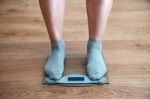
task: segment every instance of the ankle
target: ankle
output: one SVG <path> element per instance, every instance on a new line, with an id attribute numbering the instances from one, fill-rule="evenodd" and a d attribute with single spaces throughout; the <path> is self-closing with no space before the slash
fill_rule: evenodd
<path id="1" fill-rule="evenodd" d="M 87 49 L 87 51 L 93 50 L 97 50 L 102 51 L 102 45 L 101 41 L 93 40 L 88 40 Z"/>
<path id="2" fill-rule="evenodd" d="M 61 41 L 51 41 L 51 46 L 52 52 L 53 50 L 64 51 L 65 49 L 65 44 L 63 40 L 59 40 Z"/>

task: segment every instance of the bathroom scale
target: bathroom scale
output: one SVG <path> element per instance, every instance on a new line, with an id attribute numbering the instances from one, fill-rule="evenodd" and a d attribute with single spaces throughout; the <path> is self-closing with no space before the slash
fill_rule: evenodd
<path id="1" fill-rule="evenodd" d="M 86 69 L 86 58 L 85 54 L 76 54 L 70 53 L 72 54 L 67 54 L 66 57 L 65 62 L 65 66 L 63 75 L 60 79 L 56 80 L 51 79 L 49 76 L 44 73 L 43 84 L 46 85 L 55 85 L 72 86 L 83 86 L 100 85 L 109 84 L 109 82 L 107 72 L 104 76 L 97 80 L 92 80 L 87 76 Z"/>

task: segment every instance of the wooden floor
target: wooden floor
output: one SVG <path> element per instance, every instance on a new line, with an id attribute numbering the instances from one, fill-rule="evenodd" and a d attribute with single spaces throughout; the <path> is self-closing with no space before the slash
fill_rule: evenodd
<path id="1" fill-rule="evenodd" d="M 107 28 L 105 32 L 103 44 L 104 55 L 109 72 L 108 72 L 110 84 L 102 86 L 80 87 L 47 86 L 42 85 L 43 73 L 43 67 L 48 54 L 50 50 L 49 38 L 39 9 L 38 0 L 0 0 L 0 99 L 68 99 L 150 99 L 150 0 L 114 0 L 114 4 L 109 20 Z M 85 73 L 85 67 L 86 47 L 88 35 L 87 21 L 85 9 L 85 0 L 66 0 L 65 26 L 63 36 L 66 42 L 67 56 L 66 67 L 71 66 L 76 69 L 72 71 L 65 71 L 65 74 L 76 73 Z"/>

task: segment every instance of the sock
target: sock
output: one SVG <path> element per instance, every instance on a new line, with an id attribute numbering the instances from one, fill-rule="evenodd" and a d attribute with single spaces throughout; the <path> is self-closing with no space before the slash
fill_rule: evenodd
<path id="1" fill-rule="evenodd" d="M 88 42 L 87 49 L 87 72 L 90 79 L 95 80 L 99 79 L 103 76 L 104 76 L 107 70 L 107 68 L 104 62 L 103 56 L 102 53 L 102 47 L 101 43 L 100 43 L 97 41 L 93 40 L 89 40 Z"/>
<path id="2" fill-rule="evenodd" d="M 45 71 L 47 75 L 49 75 L 50 78 L 56 80 L 60 79 L 62 76 L 64 69 L 65 52 L 65 46 L 64 41 L 54 41 L 56 42 L 51 42 L 51 50 L 52 48 L 51 54 L 49 54 L 47 62 L 45 66 Z"/>

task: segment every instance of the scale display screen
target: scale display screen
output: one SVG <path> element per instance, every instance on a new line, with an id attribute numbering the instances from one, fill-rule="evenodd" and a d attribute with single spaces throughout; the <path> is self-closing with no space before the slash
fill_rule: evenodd
<path id="1" fill-rule="evenodd" d="M 68 77 L 68 81 L 84 81 L 84 77 Z"/>

